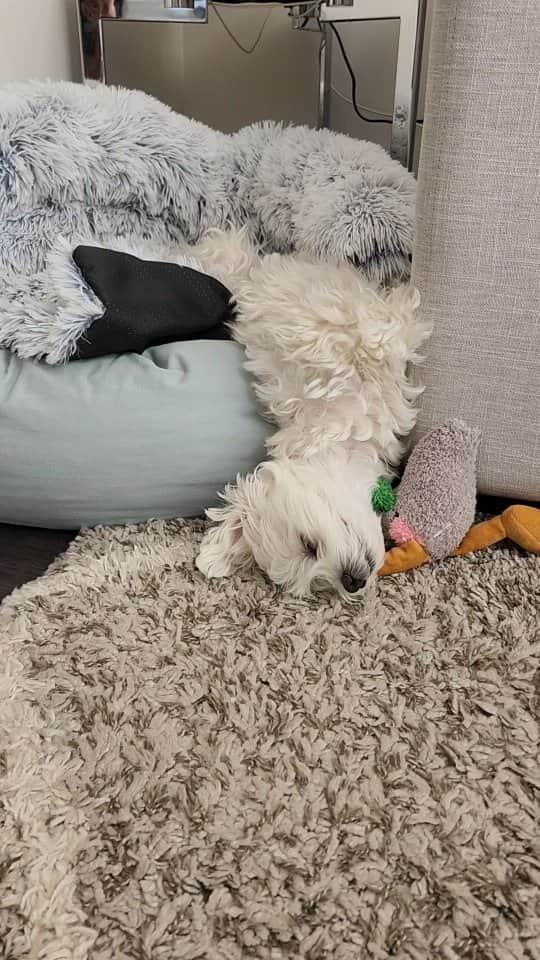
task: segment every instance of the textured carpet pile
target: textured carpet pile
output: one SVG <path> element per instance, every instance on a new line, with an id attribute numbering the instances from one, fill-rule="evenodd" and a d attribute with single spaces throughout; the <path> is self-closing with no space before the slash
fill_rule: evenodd
<path id="1" fill-rule="evenodd" d="M 259 576 L 207 583 L 192 564 L 203 524 L 154 524 L 142 527 L 84 533 L 42 579 L 17 591 L 1 608 L 0 719 L 0 956 L 6 960 L 197 960 L 277 960 L 297 958 L 444 960 L 534 960 L 540 956 L 540 904 L 539 753 L 540 569 L 538 560 L 503 548 L 381 581 L 376 595 L 351 610 L 337 601 L 300 602 L 280 595 Z"/>

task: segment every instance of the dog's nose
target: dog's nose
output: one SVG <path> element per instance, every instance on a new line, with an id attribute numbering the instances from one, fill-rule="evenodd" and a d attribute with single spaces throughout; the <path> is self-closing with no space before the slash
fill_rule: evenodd
<path id="1" fill-rule="evenodd" d="M 343 586 L 346 591 L 351 594 L 357 593 L 360 590 L 365 587 L 367 579 L 365 576 L 354 575 L 346 570 L 342 575 L 341 580 Z"/>

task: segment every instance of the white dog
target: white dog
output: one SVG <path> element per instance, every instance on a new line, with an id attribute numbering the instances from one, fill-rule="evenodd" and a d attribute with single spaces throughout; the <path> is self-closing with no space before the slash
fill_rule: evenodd
<path id="1" fill-rule="evenodd" d="M 269 459 L 224 491 L 225 507 L 208 510 L 208 516 L 219 523 L 204 538 L 196 565 L 207 577 L 225 577 L 255 561 L 271 580 L 301 597 L 315 590 L 331 588 L 347 599 L 358 599 L 375 575 L 385 556 L 381 520 L 372 507 L 372 493 L 379 477 L 387 474 L 403 455 L 401 439 L 409 434 L 415 422 L 414 400 L 419 392 L 407 380 L 407 366 L 430 331 L 414 318 L 419 296 L 409 285 L 382 290 L 364 280 L 354 268 L 309 261 L 296 256 L 258 256 L 244 233 L 213 233 L 194 252 L 203 268 L 225 282 L 235 295 L 237 310 L 233 336 L 246 348 L 247 368 L 255 377 L 256 391 L 268 416 L 278 427 L 268 445 Z"/>

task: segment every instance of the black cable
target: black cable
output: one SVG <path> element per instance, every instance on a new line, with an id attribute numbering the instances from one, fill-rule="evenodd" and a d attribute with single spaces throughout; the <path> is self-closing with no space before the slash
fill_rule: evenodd
<path id="1" fill-rule="evenodd" d="M 333 22 L 328 22 L 331 28 L 336 37 L 345 64 L 351 79 L 351 85 L 352 103 L 354 111 L 361 120 L 368 123 L 385 124 L 392 125 L 392 120 L 383 118 L 371 118 L 363 115 L 358 107 L 356 98 L 357 84 L 356 77 L 346 52 L 340 33 Z"/>

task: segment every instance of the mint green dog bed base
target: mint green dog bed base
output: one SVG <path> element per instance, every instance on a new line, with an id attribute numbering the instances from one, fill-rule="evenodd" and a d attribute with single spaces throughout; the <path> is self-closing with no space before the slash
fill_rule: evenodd
<path id="1" fill-rule="evenodd" d="M 189 517 L 199 515 L 218 500 L 218 491 L 239 472 L 249 471 L 265 456 L 264 440 L 273 428 L 260 417 L 250 381 L 243 370 L 244 353 L 237 343 L 202 340 L 156 346 L 139 355 L 127 354 L 54 366 L 22 359 L 7 351 L 0 351 L 0 522 L 69 529 L 100 524 L 122 524 L 156 518 Z"/>

